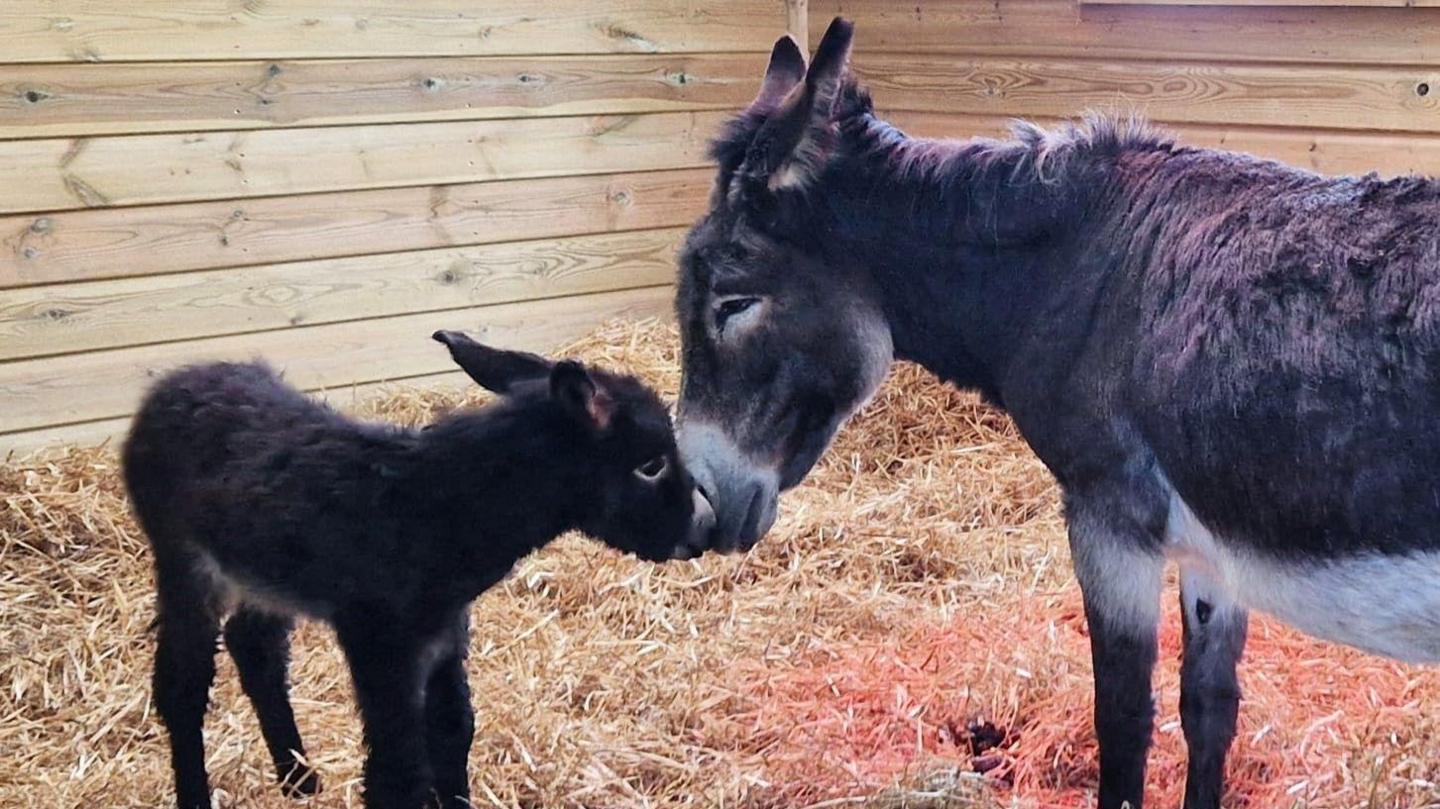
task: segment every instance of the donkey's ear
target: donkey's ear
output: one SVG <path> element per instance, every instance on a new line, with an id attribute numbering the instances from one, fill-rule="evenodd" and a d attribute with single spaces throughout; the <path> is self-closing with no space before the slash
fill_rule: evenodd
<path id="1" fill-rule="evenodd" d="M 608 429 L 613 417 L 615 406 L 614 400 L 593 378 L 580 363 L 568 360 L 563 360 L 555 364 L 550 374 L 551 396 L 575 419 L 597 433 Z"/>
<path id="2" fill-rule="evenodd" d="M 794 39 L 788 34 L 778 38 L 773 47 L 760 92 L 752 103 L 750 108 L 768 113 L 780 106 L 790 92 L 805 79 L 806 69 L 805 57 Z"/>
<path id="3" fill-rule="evenodd" d="M 821 172 L 833 151 L 835 135 L 832 117 L 834 106 L 847 75 L 853 35 L 853 24 L 837 16 L 827 30 L 805 75 L 803 83 L 794 85 L 755 136 L 738 173 L 737 180 L 752 187 L 762 180 L 765 189 L 771 192 L 785 188 L 802 188 Z M 776 61 L 772 52 L 772 67 Z M 782 48 L 777 42 L 776 52 Z"/>
<path id="4" fill-rule="evenodd" d="M 434 333 L 431 338 L 447 346 L 454 361 L 477 383 L 488 390 L 502 395 L 510 392 L 517 383 L 545 379 L 551 371 L 552 363 L 544 358 L 530 353 L 501 350 L 482 345 L 461 332 L 441 330 Z"/>

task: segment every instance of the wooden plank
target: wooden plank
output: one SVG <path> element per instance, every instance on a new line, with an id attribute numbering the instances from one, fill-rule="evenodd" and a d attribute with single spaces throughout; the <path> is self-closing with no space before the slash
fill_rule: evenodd
<path id="1" fill-rule="evenodd" d="M 760 50 L 784 23 L 784 7 L 774 0 L 598 0 L 584 4 L 570 0 L 464 0 L 246 0 L 146 0 L 142 3 L 103 0 L 7 0 L 0 24 L 0 59 L 11 62 L 90 62 L 280 58 L 744 51 Z"/>
<path id="2" fill-rule="evenodd" d="M 0 433 L 117 417 L 132 412 L 146 386 L 170 368 L 199 361 L 262 357 L 286 374 L 286 378 L 302 389 L 337 388 L 363 383 L 406 378 L 454 369 L 448 354 L 428 337 L 437 328 L 463 329 L 497 345 L 542 351 L 586 333 L 604 318 L 658 316 L 671 306 L 672 288 L 664 286 L 631 290 L 315 326 L 298 330 L 275 331 L 4 363 L 0 365 L 0 399 L 7 403 L 0 415 Z"/>
<path id="3" fill-rule="evenodd" d="M 1205 61 L 1320 62 L 1430 65 L 1440 62 L 1440 13 L 1427 9 L 1295 7 L 1084 6 L 1071 0 L 922 0 L 903 4 L 882 0 L 810 0 L 810 28 L 822 31 L 834 15 L 842 14 L 855 21 L 858 52 L 929 53 L 1033 57 L 1042 56 Z"/>
<path id="4" fill-rule="evenodd" d="M 871 53 L 856 59 L 856 68 L 883 109 L 1028 116 L 1068 116 L 1090 109 L 1137 111 L 1155 120 L 1180 123 L 1231 124 L 1440 132 L 1440 68 L 1243 65 L 1208 65 L 1066 60 L 917 57 Z"/>
<path id="5" fill-rule="evenodd" d="M 632 115 L 312 128 L 291 130 L 0 141 L 0 213 L 243 198 L 354 189 L 475 182 L 505 179 L 698 167 L 708 163 L 707 141 L 730 115 L 722 112 L 686 112 Z"/>
<path id="6" fill-rule="evenodd" d="M 103 445 L 118 450 L 119 445 L 130 424 L 130 416 L 120 417 L 20 432 L 0 434 L 0 463 L 12 463 L 23 460 L 42 460 L 62 454 L 66 448 L 72 446 L 88 448 Z"/>
<path id="7" fill-rule="evenodd" d="M 444 58 L 342 60 L 10 65 L 0 70 L 0 138 L 254 129 L 304 126 L 717 109 L 737 108 L 750 102 L 765 65 L 764 54 L 637 54 L 620 56 Z"/>
<path id="8" fill-rule="evenodd" d="M 1184 144 L 1246 152 L 1322 173 L 1336 175 L 1375 172 L 1389 176 L 1413 173 L 1440 175 L 1440 137 L 1417 135 L 1289 130 L 1257 127 L 1190 125 L 1164 125 L 1161 129 L 1172 133 Z M 1006 137 L 1011 118 L 1004 116 L 978 116 L 931 113 L 897 113 L 887 118 L 910 134 L 919 137 Z M 1059 122 L 1054 118 L 1036 118 L 1035 122 L 1049 126 Z"/>
<path id="9" fill-rule="evenodd" d="M 1200 6 L 1283 7 L 1326 6 L 1335 7 L 1380 7 L 1399 8 L 1422 7 L 1440 7 L 1440 0 L 1078 0 L 1081 4 L 1100 5 L 1155 5 L 1168 6 L 1181 5 Z"/>
<path id="10" fill-rule="evenodd" d="M 0 288 L 175 272 L 556 237 L 564 235 L 689 225 L 705 208 L 713 173 L 705 169 L 360 191 L 305 196 L 71 212 L 48 215 L 0 217 Z"/>
<path id="11" fill-rule="evenodd" d="M 685 230 L 672 228 L 367 256 L 71 284 L 46 285 L 10 290 L 0 296 L 0 361 L 272 329 L 290 329 L 324 323 L 665 284 L 674 279 L 675 255 Z"/>
<path id="12" fill-rule="evenodd" d="M 118 417 L 18 432 L 0 434 L 0 462 L 8 463 L 23 459 L 37 460 L 54 457 L 63 453 L 67 447 L 90 447 L 106 445 L 116 450 L 131 424 L 131 416 Z M 345 411 L 363 411 L 368 404 L 404 390 L 461 391 L 474 384 L 463 372 L 457 371 L 325 389 L 307 391 Z M 549 350 L 549 346 L 535 350 Z"/>
<path id="13" fill-rule="evenodd" d="M 786 30 L 796 41 L 804 52 L 809 53 L 809 11 L 808 0 L 786 0 L 787 21 Z"/>

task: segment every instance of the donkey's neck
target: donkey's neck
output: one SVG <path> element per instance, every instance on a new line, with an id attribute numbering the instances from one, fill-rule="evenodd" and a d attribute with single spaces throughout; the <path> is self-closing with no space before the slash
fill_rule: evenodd
<path id="1" fill-rule="evenodd" d="M 1025 302 L 1044 292 L 1038 285 L 1048 276 L 1031 271 L 1040 262 L 1052 262 L 1057 248 L 1050 188 L 1042 185 L 1026 146 L 985 140 L 947 141 L 909 138 L 880 120 L 869 117 L 845 131 L 845 156 L 825 177 L 825 187 L 816 191 L 825 202 L 827 249 L 863 265 L 872 275 L 892 332 L 897 357 L 917 362 L 944 379 L 1000 400 L 999 387 L 1010 361 L 1009 350 L 1027 327 Z"/>

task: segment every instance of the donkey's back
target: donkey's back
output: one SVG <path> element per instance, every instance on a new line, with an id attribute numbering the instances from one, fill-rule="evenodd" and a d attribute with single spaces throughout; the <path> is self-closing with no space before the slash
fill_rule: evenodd
<path id="1" fill-rule="evenodd" d="M 1133 207 L 1125 232 L 1155 236 L 1128 272 L 1140 282 L 1125 407 L 1154 458 L 1161 488 L 1169 492 L 1169 551 L 1220 582 L 1246 605 L 1272 612 L 1314 634 L 1405 659 L 1440 660 L 1440 183 L 1424 178 L 1326 178 L 1249 157 L 1205 150 L 1178 150 L 1153 171 L 1151 204 Z"/>

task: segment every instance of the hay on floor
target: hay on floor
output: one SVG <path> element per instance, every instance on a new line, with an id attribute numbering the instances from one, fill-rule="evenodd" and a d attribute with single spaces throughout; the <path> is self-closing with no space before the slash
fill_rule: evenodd
<path id="1" fill-rule="evenodd" d="M 518 807 L 1089 806 L 1097 770 L 1089 726 L 1091 678 L 1079 594 L 1070 576 L 1056 491 L 1005 416 L 909 367 L 899 367 L 877 400 L 845 433 L 805 485 L 787 496 L 774 534 L 750 555 L 652 567 L 572 537 L 536 555 L 476 605 L 471 675 L 478 715 L 471 779 L 477 805 Z M 154 806 L 170 798 L 165 739 L 148 701 L 153 601 L 146 546 L 128 514 L 110 449 L 77 449 L 51 461 L 10 461 L 0 473 L 0 806 Z M 1440 803 L 1435 762 L 1440 760 L 1440 679 L 1433 673 L 1321 644 L 1259 618 L 1241 676 L 1246 692 L 1227 806 L 1401 807 Z M 306 625 L 295 643 L 294 697 L 301 730 L 327 785 L 311 806 L 358 806 L 359 731 L 341 658 L 323 627 Z M 223 655 L 207 731 L 212 779 L 224 806 L 291 807 L 274 789 L 258 728 Z M 678 378 L 673 329 L 649 322 L 610 324 L 567 353 L 636 370 L 672 398 Z M 1176 713 L 1179 627 L 1173 606 L 1163 630 L 1150 799 L 1160 806 L 1179 805 L 1184 746 Z M 454 395 L 398 389 L 367 414 L 414 423 L 458 404 Z"/>

